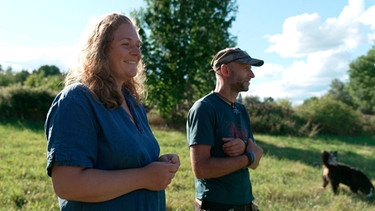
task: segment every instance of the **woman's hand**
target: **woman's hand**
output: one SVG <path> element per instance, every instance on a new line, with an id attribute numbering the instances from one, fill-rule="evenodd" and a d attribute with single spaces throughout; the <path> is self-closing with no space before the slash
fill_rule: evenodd
<path id="1" fill-rule="evenodd" d="M 147 189 L 155 191 L 165 189 L 171 182 L 179 168 L 180 164 L 179 156 L 175 154 L 166 154 L 160 156 L 158 161 L 152 163 L 146 166 L 145 169 L 148 172 L 145 174 L 149 175 L 149 178 L 147 182 Z"/>
<path id="2" fill-rule="evenodd" d="M 145 175 L 147 175 L 147 180 L 145 180 L 146 184 L 145 183 L 145 188 L 149 190 L 156 191 L 163 190 L 170 184 L 176 173 L 179 167 L 179 163 L 175 163 L 162 161 L 157 161 L 151 163 L 145 167 L 144 166 L 145 172 L 146 170 Z"/>
<path id="3" fill-rule="evenodd" d="M 159 158 L 159 161 L 168 162 L 175 164 L 178 164 L 179 167 L 180 163 L 179 156 L 176 154 L 163 154 L 165 155 L 161 155 Z"/>

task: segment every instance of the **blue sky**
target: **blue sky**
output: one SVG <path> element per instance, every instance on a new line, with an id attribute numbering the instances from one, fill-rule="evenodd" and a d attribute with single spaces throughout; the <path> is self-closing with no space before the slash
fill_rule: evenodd
<path id="1" fill-rule="evenodd" d="M 326 93 L 332 80 L 336 78 L 345 82 L 348 78 L 347 72 L 349 63 L 358 57 L 367 53 L 375 43 L 375 0 L 257 0 L 237 0 L 239 7 L 236 20 L 230 30 L 233 35 L 237 36 L 238 47 L 244 49 L 253 57 L 265 60 L 265 65 L 255 69 L 255 77 L 252 81 L 248 92 L 243 94 L 278 99 L 289 99 L 295 104 L 299 104 L 304 100 L 313 96 L 320 96 Z M 65 72 L 75 60 L 77 48 L 82 33 L 90 19 L 112 12 L 121 12 L 125 14 L 144 5 L 142 0 L 81 0 L 77 1 L 37 0 L 29 1 L 14 0 L 10 1 L 0 0 L 0 63 L 4 69 L 10 66 L 15 70 L 26 69 L 30 71 L 46 64 L 55 65 Z"/>

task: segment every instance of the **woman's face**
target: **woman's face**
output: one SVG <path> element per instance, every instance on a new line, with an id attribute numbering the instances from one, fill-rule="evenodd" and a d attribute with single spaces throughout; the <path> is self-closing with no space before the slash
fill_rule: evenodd
<path id="1" fill-rule="evenodd" d="M 108 57 L 110 68 L 115 79 L 117 84 L 121 87 L 122 84 L 127 81 L 136 76 L 137 72 L 137 66 L 141 58 L 141 50 L 140 52 L 141 43 L 137 32 L 133 25 L 129 23 L 123 23 L 114 31 L 113 35 L 113 39 L 109 46 L 108 53 Z"/>

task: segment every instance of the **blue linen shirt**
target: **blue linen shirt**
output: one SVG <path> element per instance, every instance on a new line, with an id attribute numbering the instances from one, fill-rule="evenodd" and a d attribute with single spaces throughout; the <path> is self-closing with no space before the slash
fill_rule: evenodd
<path id="1" fill-rule="evenodd" d="M 57 95 L 52 104 L 46 118 L 45 129 L 47 140 L 47 174 L 51 177 L 51 172 L 52 164 L 59 166 L 77 166 L 87 168 L 92 168 L 106 170 L 116 170 L 123 169 L 140 168 L 158 160 L 160 151 L 159 146 L 149 126 L 145 110 L 142 105 L 137 105 L 135 100 L 128 91 L 124 91 L 125 98 L 136 123 L 134 124 L 125 110 L 121 107 L 113 109 L 108 109 L 96 98 L 91 93 L 85 86 L 80 83 L 75 83 L 65 88 Z M 144 189 L 139 189 L 105 202 L 95 203 L 87 203 L 67 200 L 59 198 L 60 210 L 166 210 L 164 191 L 152 191 Z"/>

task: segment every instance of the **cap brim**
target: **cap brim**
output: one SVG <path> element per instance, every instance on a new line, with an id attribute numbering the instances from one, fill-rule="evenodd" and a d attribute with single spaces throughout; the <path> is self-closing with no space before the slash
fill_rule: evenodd
<path id="1" fill-rule="evenodd" d="M 253 66 L 258 66 L 258 67 L 263 65 L 264 63 L 264 61 L 263 60 L 247 57 L 249 58 L 245 58 L 237 60 L 235 61 L 237 62 L 245 64 L 249 64 Z"/>

